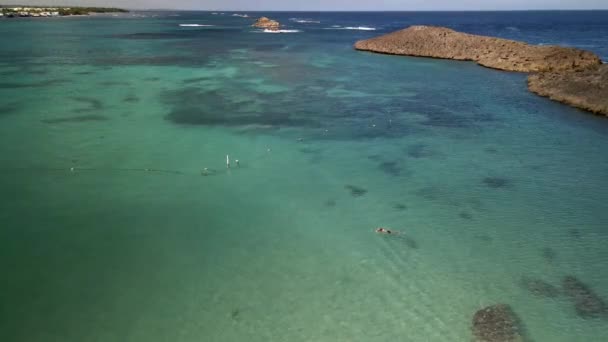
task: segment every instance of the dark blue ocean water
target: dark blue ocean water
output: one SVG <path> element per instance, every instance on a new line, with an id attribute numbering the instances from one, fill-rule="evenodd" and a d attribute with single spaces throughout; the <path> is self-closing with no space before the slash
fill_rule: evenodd
<path id="1" fill-rule="evenodd" d="M 487 305 L 509 304 L 522 323 L 522 333 L 529 341 L 607 341 L 608 261 L 608 120 L 528 93 L 525 74 L 489 70 L 468 62 L 381 55 L 353 50 L 353 42 L 416 24 L 447 26 L 460 31 L 516 39 L 535 44 L 557 44 L 584 48 L 608 59 L 608 12 L 489 12 L 291 13 L 133 12 L 125 15 L 66 18 L 0 19 L 0 341 L 48 342 L 119 341 L 470 341 L 473 313 Z M 285 32 L 276 34 L 250 27 L 261 14 L 282 22 Z M 384 237 L 373 230 L 381 225 L 400 233 Z M 233 164 L 226 168 L 226 154 Z"/>

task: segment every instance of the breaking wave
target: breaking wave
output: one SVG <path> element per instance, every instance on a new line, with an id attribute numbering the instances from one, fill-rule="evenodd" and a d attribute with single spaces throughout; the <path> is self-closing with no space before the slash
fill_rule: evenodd
<path id="1" fill-rule="evenodd" d="M 288 29 L 280 30 L 274 30 L 264 29 L 263 32 L 266 33 L 295 33 L 302 32 L 299 30 L 286 30 Z"/>
<path id="2" fill-rule="evenodd" d="M 293 22 L 300 23 L 312 23 L 319 24 L 320 22 L 320 21 L 308 19 L 294 18 L 290 18 L 289 20 Z"/>
<path id="3" fill-rule="evenodd" d="M 184 27 L 211 27 L 216 25 L 214 25 L 198 24 L 179 24 L 179 26 Z"/>
<path id="4" fill-rule="evenodd" d="M 354 30 L 373 31 L 377 29 L 373 27 L 362 26 L 352 27 L 353 26 L 342 27 L 338 25 L 333 25 L 333 26 L 329 28 L 324 28 L 326 29 L 345 30 Z"/>

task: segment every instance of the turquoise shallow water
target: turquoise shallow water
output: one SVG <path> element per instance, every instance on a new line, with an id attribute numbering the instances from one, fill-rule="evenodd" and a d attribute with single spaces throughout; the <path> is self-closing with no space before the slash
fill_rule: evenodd
<path id="1" fill-rule="evenodd" d="M 527 93 L 524 75 L 491 71 L 468 63 L 366 54 L 352 51 L 351 43 L 391 27 L 433 18 L 404 16 L 408 21 L 368 14 L 321 16 L 319 25 L 288 20 L 301 14 L 276 14 L 298 33 L 278 35 L 251 31 L 248 19 L 214 16 L 209 13 L 145 13 L 115 18 L 0 21 L 0 153 L 0 266 L 4 273 L 0 285 L 0 339 L 8 341 L 469 341 L 472 315 L 486 304 L 509 303 L 521 320 L 529 341 L 604 341 L 608 335 L 608 320 L 580 318 L 567 294 L 545 299 L 521 285 L 524 279 L 541 279 L 560 289 L 564 275 L 574 275 L 608 301 L 607 244 L 608 203 L 608 121 Z M 545 39 L 546 30 L 510 23 L 504 33 Z M 380 225 L 402 232 L 395 236 L 379 236 L 372 231 Z M 328 29 L 334 27 L 374 26 L 378 31 Z M 453 17 L 454 26 L 470 27 L 465 15 Z M 560 38 L 576 46 L 577 36 L 571 31 Z M 180 22 L 216 25 L 208 27 L 179 27 Z M 233 168 L 226 170 L 225 154 L 232 156 Z M 487 30 L 502 30 L 497 23 Z"/>

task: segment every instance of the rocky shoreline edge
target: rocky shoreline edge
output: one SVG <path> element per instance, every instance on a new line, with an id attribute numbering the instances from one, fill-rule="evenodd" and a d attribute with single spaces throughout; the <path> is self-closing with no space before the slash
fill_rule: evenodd
<path id="1" fill-rule="evenodd" d="M 608 65 L 604 64 L 598 56 L 591 52 L 574 48 L 555 46 L 538 46 L 512 40 L 462 33 L 448 28 L 418 25 L 377 37 L 356 42 L 354 46 L 357 50 L 388 54 L 470 61 L 474 61 L 482 66 L 499 70 L 532 73 L 528 76 L 528 89 L 534 93 L 596 114 L 608 116 Z"/>

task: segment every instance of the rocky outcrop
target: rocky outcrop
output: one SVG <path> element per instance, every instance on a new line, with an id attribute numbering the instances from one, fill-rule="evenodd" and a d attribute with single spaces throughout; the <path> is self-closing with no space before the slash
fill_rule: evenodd
<path id="1" fill-rule="evenodd" d="M 518 320 L 515 314 L 507 304 L 497 304 L 478 310 L 473 317 L 472 327 L 472 331 L 476 341 L 481 342 L 508 342 L 523 341 L 519 331 Z"/>
<path id="2" fill-rule="evenodd" d="M 541 96 L 549 97 L 551 99 L 557 101 L 598 114 L 608 115 L 608 65 L 602 65 L 594 68 L 557 73 L 558 72 L 550 72 L 533 74 L 528 77 L 528 86 L 529 90 Z"/>
<path id="3" fill-rule="evenodd" d="M 458 32 L 448 28 L 425 26 L 412 26 L 408 28 L 378 37 L 356 42 L 355 49 L 388 54 L 439 58 L 468 61 L 474 61 L 483 66 L 500 70 L 538 73 L 531 76 L 529 80 L 530 90 L 540 95 L 597 113 L 608 115 L 606 107 L 606 69 L 601 63 L 600 58 L 591 52 L 573 48 L 554 46 L 539 46 L 511 40 L 476 35 Z"/>
<path id="4" fill-rule="evenodd" d="M 576 69 L 581 69 L 601 64 L 599 57 L 587 51 L 556 46 L 538 46 L 516 41 L 498 38 L 482 36 L 458 32 L 448 28 L 427 26 L 412 26 L 405 29 L 374 38 L 356 42 L 355 49 L 390 54 L 474 61 L 483 66 L 507 71 L 532 72 L 558 71 Z"/>
<path id="5" fill-rule="evenodd" d="M 274 31 L 278 31 L 280 27 L 280 23 L 278 21 L 272 20 L 266 17 L 262 17 L 258 19 L 257 19 L 255 23 L 252 26 L 254 27 L 266 29 Z"/>

